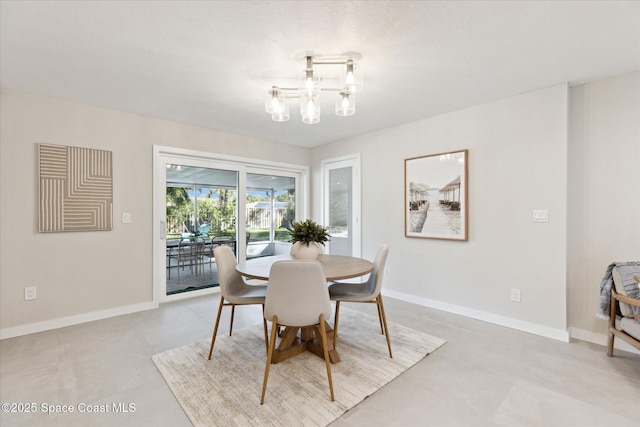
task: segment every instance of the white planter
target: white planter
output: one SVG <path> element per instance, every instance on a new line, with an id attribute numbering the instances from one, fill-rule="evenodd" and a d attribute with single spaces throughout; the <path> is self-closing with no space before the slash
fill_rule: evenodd
<path id="1" fill-rule="evenodd" d="M 296 259 L 305 260 L 313 260 L 317 259 L 320 254 L 323 253 L 322 245 L 318 243 L 314 242 L 310 242 L 308 247 L 305 243 L 296 242 L 296 243 L 292 245 L 291 252 L 292 257 Z"/>

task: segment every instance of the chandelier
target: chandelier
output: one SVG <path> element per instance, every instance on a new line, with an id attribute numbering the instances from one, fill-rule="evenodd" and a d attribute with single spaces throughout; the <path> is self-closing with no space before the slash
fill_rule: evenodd
<path id="1" fill-rule="evenodd" d="M 290 88 L 274 86 L 268 91 L 265 101 L 265 111 L 271 115 L 273 121 L 280 122 L 288 121 L 290 117 L 288 100 L 294 98 L 300 98 L 300 113 L 304 124 L 316 124 L 320 122 L 321 107 L 320 96 L 322 91 L 336 92 L 335 107 L 335 113 L 339 116 L 350 116 L 355 114 L 355 94 L 361 91 L 363 87 L 363 81 L 361 71 L 352 58 L 338 59 L 321 59 L 306 55 L 305 59 L 306 67 L 299 75 L 297 88 Z M 324 65 L 339 65 L 341 70 L 339 77 L 340 82 L 338 87 L 321 87 L 322 81 L 321 75 L 313 67 Z"/>

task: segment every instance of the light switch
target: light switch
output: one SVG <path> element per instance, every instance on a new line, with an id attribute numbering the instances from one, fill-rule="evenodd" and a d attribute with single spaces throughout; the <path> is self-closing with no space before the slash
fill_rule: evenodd
<path id="1" fill-rule="evenodd" d="M 131 213 L 127 212 L 123 212 L 122 215 L 122 222 L 123 224 L 127 224 L 131 223 Z"/>
<path id="2" fill-rule="evenodd" d="M 548 222 L 548 210 L 534 210 L 533 213 L 533 222 Z"/>

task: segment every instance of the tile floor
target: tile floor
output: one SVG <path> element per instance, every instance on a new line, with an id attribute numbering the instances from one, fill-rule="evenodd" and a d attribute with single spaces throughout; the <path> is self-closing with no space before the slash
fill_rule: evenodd
<path id="1" fill-rule="evenodd" d="M 617 351 L 612 359 L 606 356 L 604 347 L 578 341 L 564 343 L 388 298 L 385 303 L 389 320 L 444 338 L 448 341 L 444 346 L 333 423 L 333 427 L 346 426 L 638 426 L 640 418 L 640 355 Z M 218 294 L 164 304 L 158 309 L 0 341 L 0 402 L 36 403 L 37 414 L 0 413 L 0 426 L 189 426 L 189 421 L 151 361 L 152 354 L 210 337 L 219 299 Z M 235 329 L 260 323 L 259 307 L 241 307 L 236 312 Z M 44 413 L 42 405 L 74 405 L 75 413 Z M 375 306 L 348 304 L 350 308 L 375 313 Z M 131 402 L 136 411 L 114 413 L 113 404 L 128 408 Z M 86 409 L 104 410 L 106 404 L 110 412 L 90 412 Z M 228 314 L 221 330 L 228 330 Z"/>

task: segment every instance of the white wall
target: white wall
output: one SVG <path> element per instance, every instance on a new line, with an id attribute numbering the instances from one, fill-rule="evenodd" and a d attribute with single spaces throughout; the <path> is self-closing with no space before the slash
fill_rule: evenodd
<path id="1" fill-rule="evenodd" d="M 598 307 L 599 285 L 608 264 L 615 261 L 640 260 L 640 71 L 624 76 L 595 82 L 572 88 L 570 94 L 570 119 L 568 197 L 568 305 L 569 324 L 575 337 L 604 344 L 607 322 L 594 317 Z"/>
<path id="2" fill-rule="evenodd" d="M 1 223 L 0 262 L 0 332 L 4 337 L 23 330 L 29 332 L 29 325 L 38 324 L 37 328 L 95 318 L 95 313 L 108 315 L 152 307 L 152 157 L 154 144 L 237 156 L 305 165 L 310 163 L 309 149 L 287 146 L 207 129 L 2 89 L 0 96 Z M 37 233 L 37 175 L 35 143 L 59 144 L 109 150 L 113 151 L 114 183 L 114 229 L 105 232 Z M 37 286 L 37 301 L 24 301 L 24 289 L 28 286 Z M 132 214 L 132 224 L 120 223 L 121 213 L 126 211 Z"/>
<path id="3" fill-rule="evenodd" d="M 599 281 L 609 261 L 640 260 L 640 72 L 600 81 L 569 89 L 561 85 L 327 145 L 310 151 L 210 130 L 5 90 L 1 92 L 0 117 L 0 330 L 97 311 L 146 306 L 152 299 L 151 267 L 152 148 L 154 144 L 299 164 L 313 164 L 312 199 L 313 217 L 320 218 L 320 160 L 360 152 L 362 157 L 363 256 L 371 259 L 382 242 L 391 244 L 385 293 L 423 304 L 562 339 L 568 326 L 577 338 L 604 343 L 606 322 L 596 319 Z M 114 230 L 105 232 L 40 234 L 35 231 L 37 198 L 35 142 L 108 149 L 114 152 Z M 405 158 L 465 148 L 469 149 L 469 242 L 404 238 L 403 229 L 403 167 Z M 550 223 L 533 224 L 532 209 L 549 209 Z M 23 302 L 23 287 L 38 286 L 38 300 Z M 522 289 L 522 303 L 508 301 L 511 287 Z M 134 223 L 125 226 L 118 221 L 121 211 L 131 211 Z"/>
<path id="4" fill-rule="evenodd" d="M 320 217 L 320 160 L 360 152 L 362 157 L 362 195 L 363 256 L 372 259 L 378 246 L 385 241 L 391 245 L 383 293 L 419 303 L 561 339 L 567 339 L 566 296 L 566 231 L 568 89 L 565 84 L 361 136 L 313 149 L 312 206 L 314 217 Z M 403 205 L 404 158 L 464 149 L 469 149 L 469 242 L 404 238 Z M 549 209 L 549 223 L 532 223 L 533 209 Z M 510 288 L 521 289 L 522 301 L 517 303 L 510 301 Z"/>

